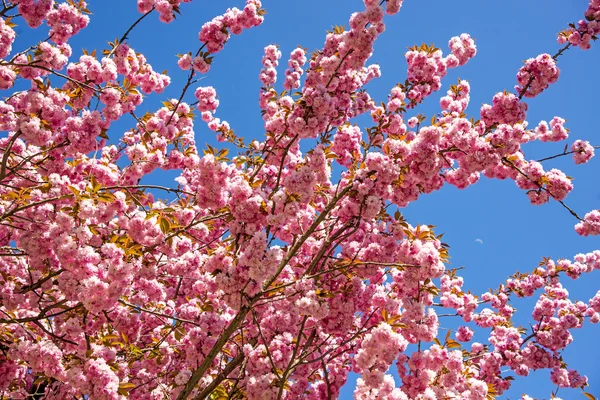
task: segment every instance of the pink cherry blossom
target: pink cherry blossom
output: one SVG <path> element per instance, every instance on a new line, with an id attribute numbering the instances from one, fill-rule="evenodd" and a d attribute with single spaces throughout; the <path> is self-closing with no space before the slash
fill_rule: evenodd
<path id="1" fill-rule="evenodd" d="M 463 66 L 479 51 L 468 33 L 450 39 L 448 55 L 433 45 L 415 45 L 406 52 L 407 76 L 381 93 L 372 89 L 384 69 L 371 61 L 378 40 L 403 4 L 403 0 L 368 0 L 341 25 L 325 35 L 323 46 L 310 54 L 300 46 L 292 50 L 285 66 L 280 66 L 283 47 L 265 46 L 256 82 L 264 132 L 245 139 L 215 112 L 227 98 L 218 98 L 219 82 L 198 86 L 199 75 L 207 73 L 230 37 L 262 24 L 266 14 L 259 0 L 247 0 L 243 8 L 232 7 L 200 26 L 198 49 L 184 49 L 172 63 L 185 71 L 180 93 L 163 97 L 172 77 L 155 71 L 148 57 L 133 48 L 131 31 L 140 23 L 173 24 L 190 0 L 137 0 L 140 17 L 109 50 L 78 53 L 72 47 L 93 17 L 84 1 L 16 0 L 4 2 L 3 14 L 13 11 L 30 27 L 50 26 L 50 38 L 29 46 L 21 44 L 5 14 L 0 21 L 0 87 L 5 92 L 0 109 L 0 184 L 0 397 L 139 399 L 237 397 L 256 399 L 337 399 L 353 373 L 359 374 L 353 396 L 358 399 L 482 399 L 505 395 L 515 379 L 545 368 L 551 383 L 563 388 L 582 389 L 588 378 L 567 364 L 576 329 L 600 322 L 600 291 L 584 302 L 563 283 L 600 269 L 600 250 L 577 254 L 571 259 L 545 259 L 522 274 L 517 272 L 484 293 L 469 292 L 470 282 L 450 260 L 452 253 L 435 226 L 405 220 L 403 208 L 448 184 L 463 190 L 485 178 L 512 180 L 534 206 L 553 202 L 578 220 L 575 230 L 581 236 L 600 235 L 600 212 L 594 209 L 584 216 L 567 204 L 574 180 L 547 161 L 572 154 L 576 164 L 586 163 L 594 156 L 594 145 L 579 139 L 559 154 L 534 161 L 527 143 L 561 141 L 570 135 L 561 116 L 533 127 L 526 121 L 530 98 L 540 95 L 559 78 L 558 57 L 574 46 L 587 49 L 598 32 L 600 2 L 590 0 L 582 21 L 559 34 L 564 48 L 528 59 L 518 72 L 516 92 L 499 91 L 472 116 L 468 106 L 476 86 L 463 78 L 449 86 L 432 117 L 410 111 L 441 88 L 449 69 Z M 164 186 L 152 180 L 160 169 L 173 175 L 176 183 Z M 203 147 L 202 130 L 213 133 L 220 144 Z M 521 314 L 532 319 L 528 328 L 518 326 Z M 529 311 L 516 300 L 531 296 Z M 251 63 L 240 62 L 234 68 L 251 68 Z"/>
<path id="2" fill-rule="evenodd" d="M 571 150 L 573 153 L 573 158 L 576 164 L 582 164 L 586 163 L 595 155 L 594 148 L 588 141 L 577 140 L 571 145 Z"/>

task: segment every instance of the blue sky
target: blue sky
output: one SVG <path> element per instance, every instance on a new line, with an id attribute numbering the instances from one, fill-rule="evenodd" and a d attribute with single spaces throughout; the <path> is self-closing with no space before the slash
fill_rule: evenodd
<path id="1" fill-rule="evenodd" d="M 384 101 L 390 88 L 406 78 L 405 50 L 414 44 L 433 43 L 446 52 L 449 38 L 467 32 L 476 40 L 479 54 L 465 66 L 450 71 L 441 90 L 415 111 L 430 116 L 439 112 L 438 100 L 458 77 L 471 82 L 471 105 L 466 112 L 478 118 L 480 104 L 491 101 L 495 92 L 514 89 L 515 75 L 524 60 L 545 52 L 552 54 L 558 50 L 556 33 L 581 18 L 588 0 L 454 0 L 406 0 L 399 14 L 387 19 L 387 30 L 378 41 L 371 62 L 381 64 L 383 76 L 367 86 L 376 101 Z M 452 267 L 464 266 L 465 289 L 480 294 L 515 272 L 531 271 L 542 257 L 566 258 L 600 248 L 600 239 L 578 237 L 572 227 L 577 221 L 556 202 L 535 207 L 530 205 L 525 193 L 510 182 L 482 179 L 478 184 L 462 191 L 449 186 L 436 193 L 424 196 L 403 211 L 409 222 L 435 225 L 450 247 Z M 349 14 L 362 9 L 362 0 L 263 0 L 267 13 L 264 24 L 231 38 L 223 51 L 215 56 L 213 67 L 201 84 L 215 86 L 221 103 L 216 116 L 228 121 L 237 134 L 248 138 L 262 138 L 263 132 L 258 102 L 260 61 L 265 45 L 278 44 L 283 53 L 282 64 L 297 44 L 312 51 L 322 47 L 326 31 L 336 25 L 347 25 Z M 594 95 L 600 92 L 600 81 L 597 69 L 600 63 L 600 43 L 589 50 L 572 49 L 559 59 L 560 80 L 534 100 L 529 100 L 528 120 L 533 127 L 541 120 L 550 120 L 556 115 L 565 118 L 572 135 L 567 142 L 582 138 L 598 145 L 597 100 Z M 233 6 L 242 7 L 244 0 L 196 1 L 181 6 L 182 15 L 169 25 L 159 23 L 156 14 L 147 18 L 130 35 L 130 45 L 137 51 L 144 53 L 156 71 L 168 70 L 173 81 L 164 95 L 153 95 L 145 100 L 144 109 L 155 110 L 166 97 L 178 97 L 186 75 L 176 65 L 176 53 L 196 52 L 200 44 L 197 35 L 203 23 Z M 70 41 L 75 56 L 79 56 L 83 47 L 89 50 L 106 48 L 106 42 L 120 36 L 138 16 L 133 0 L 88 0 L 88 7 L 94 14 L 89 27 Z M 544 163 L 546 169 L 559 168 L 574 179 L 575 188 L 565 201 L 581 215 L 594 208 L 600 208 L 599 159 L 593 159 L 588 165 L 576 166 L 569 157 Z M 600 397 L 600 347 L 594 342 L 600 333 L 600 326 L 589 325 L 574 333 L 575 341 L 565 353 L 565 360 L 590 378 L 589 392 Z M 502 398 L 517 399 L 523 393 L 548 399 L 553 388 L 547 370 L 515 381 L 514 388 Z M 600 287 L 599 272 L 579 280 L 565 282 L 573 297 L 587 301 Z M 525 146 L 527 158 L 536 159 L 562 152 L 565 142 L 548 144 L 534 143 Z M 32 33 L 20 25 L 15 50 L 23 49 L 48 33 L 44 28 Z M 196 126 L 197 144 L 215 144 L 214 135 L 200 121 Z M 108 131 L 110 138 L 116 138 L 133 125 L 133 119 L 127 116 Z M 517 303 L 519 321 L 527 327 L 532 307 L 532 302 Z M 172 185 L 175 174 L 159 173 L 152 176 L 153 183 Z M 558 395 L 565 399 L 582 398 L 579 392 L 561 389 Z M 353 386 L 351 382 L 341 398 L 350 398 Z M 185 99 L 194 102 L 192 89 Z M 476 335 L 476 340 L 485 341 L 486 337 Z"/>

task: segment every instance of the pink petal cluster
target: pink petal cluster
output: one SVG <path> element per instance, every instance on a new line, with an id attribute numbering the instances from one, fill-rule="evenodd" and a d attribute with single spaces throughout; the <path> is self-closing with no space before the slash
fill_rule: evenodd
<path id="1" fill-rule="evenodd" d="M 247 0 L 246 5 L 242 11 L 235 7 L 228 9 L 226 13 L 220 16 L 215 17 L 212 21 L 205 23 L 199 33 L 199 40 L 205 44 L 209 53 L 216 53 L 222 50 L 226 41 L 229 39 L 230 32 L 234 34 L 240 34 L 243 30 L 260 25 L 264 19 L 261 12 L 261 0 Z"/>
<path id="2" fill-rule="evenodd" d="M 48 19 L 58 43 L 40 42 L 0 69 L 0 88 L 9 88 L 19 76 L 32 85 L 9 93 L 0 105 L 0 160 L 0 395 L 9 398 L 164 399 L 230 395 L 252 399 L 336 399 L 353 372 L 359 374 L 354 395 L 356 399 L 484 399 L 505 394 L 514 379 L 546 368 L 554 385 L 580 390 L 588 379 L 566 364 L 575 329 L 600 322 L 600 291 L 587 301 L 577 301 L 562 283 L 600 269 L 600 251 L 577 255 L 571 260 L 544 260 L 529 273 L 514 273 L 496 288 L 480 295 L 469 292 L 459 269 L 449 266 L 450 250 L 431 225 L 410 225 L 400 210 L 424 194 L 439 190 L 447 183 L 463 189 L 484 177 L 513 180 L 535 204 L 564 200 L 573 187 L 571 179 L 558 169 L 543 169 L 545 160 L 529 162 L 523 145 L 539 138 L 541 142 L 564 140 L 569 134 L 561 117 L 528 130 L 524 96 L 502 92 L 480 109 L 481 121 L 467 115 L 472 87 L 464 79 L 449 87 L 434 118 L 405 113 L 439 88 L 448 68 L 465 64 L 478 51 L 469 34 L 450 39 L 448 56 L 432 46 L 422 45 L 407 52 L 409 80 L 391 87 L 386 101 L 376 104 L 365 85 L 382 74 L 378 64 L 368 64 L 377 38 L 385 31 L 384 16 L 399 11 L 402 0 L 364 0 L 364 9 L 351 15 L 348 28 L 337 27 L 327 34 L 323 48 L 309 55 L 299 47 L 291 52 L 282 94 L 275 89 L 280 50 L 272 45 L 265 47 L 259 101 L 266 135 L 245 141 L 214 115 L 219 105 L 215 86 L 196 87 L 194 104 L 185 103 L 189 83 L 179 98 L 166 99 L 158 109 L 138 113 L 143 93 L 162 93 L 169 81 L 126 43 L 115 43 L 102 59 L 86 52 L 74 61 L 67 40 L 86 24 L 84 1 L 13 0 L 23 18 L 34 27 Z M 231 9 L 202 27 L 206 48 L 179 56 L 178 64 L 190 79 L 209 70 L 213 53 L 221 49 L 228 37 L 263 21 L 260 1 L 248 0 L 244 10 Z M 558 76 L 554 58 L 541 54 L 519 71 L 519 87 L 537 95 Z M 171 22 L 184 0 L 137 0 L 140 13 L 158 12 L 160 21 Z M 594 209 L 574 227 L 579 235 L 600 235 L 600 212 Z M 594 147 L 580 139 L 558 156 L 573 154 L 576 163 L 585 163 L 594 155 Z M 199 119 L 229 147 L 197 146 Z M 529 328 L 519 328 L 515 299 L 533 296 Z M 0 51 L 7 57 L 15 33 L 0 19 Z M 149 181 L 159 169 L 175 174 L 176 187 L 160 186 Z M 598 2 L 592 0 L 586 13 L 588 30 L 598 18 Z M 66 80 L 56 87 L 44 78 L 66 67 Z M 112 124 L 126 114 L 134 116 L 128 129 Z M 371 126 L 360 127 L 350 120 L 365 114 Z M 459 320 L 451 330 L 444 322 L 452 316 Z"/>
<path id="3" fill-rule="evenodd" d="M 378 386 L 383 378 L 385 372 L 393 362 L 399 352 L 403 352 L 408 345 L 408 341 L 402 337 L 402 335 L 394 331 L 390 325 L 386 323 L 381 323 L 369 333 L 365 337 L 361 342 L 361 346 L 356 355 L 355 360 L 357 368 L 362 372 L 362 378 L 368 386 Z"/>
<path id="4" fill-rule="evenodd" d="M 274 85 L 277 79 L 277 68 L 281 55 L 281 51 L 274 45 L 269 45 L 264 48 L 264 55 L 262 59 L 262 63 L 263 67 L 260 73 L 259 78 L 262 84 L 266 87 Z"/>
<path id="5" fill-rule="evenodd" d="M 563 200 L 573 188 L 571 181 L 562 171 L 555 169 L 545 172 L 541 164 L 535 161 L 530 161 L 520 168 L 523 173 L 516 178 L 516 182 L 519 187 L 528 191 L 528 195 L 532 203 L 538 205 L 547 202 L 550 195 L 557 200 Z"/>
<path id="6" fill-rule="evenodd" d="M 207 73 L 210 69 L 210 60 L 207 55 L 207 53 L 201 53 L 201 54 L 193 58 L 191 64 L 194 70 L 195 71 L 201 73 Z M 183 67 L 182 67 L 182 69 L 188 69 Z"/>
<path id="7" fill-rule="evenodd" d="M 303 48 L 297 48 L 291 52 L 289 61 L 288 62 L 288 69 L 286 69 L 285 74 L 284 89 L 289 90 L 296 89 L 300 87 L 300 80 L 303 73 L 304 72 L 303 67 L 307 60 L 305 52 Z"/>
<path id="8" fill-rule="evenodd" d="M 403 0 L 388 0 L 386 3 L 386 13 L 389 15 L 393 15 L 399 12 L 403 2 Z"/>
<path id="9" fill-rule="evenodd" d="M 584 50 L 591 48 L 591 41 L 595 39 L 600 33 L 600 0 L 589 0 L 589 4 L 584 14 L 585 18 L 578 21 L 577 26 L 573 25 L 568 29 L 560 33 L 558 37 L 558 41 L 560 44 L 569 43 L 570 45 L 577 46 Z"/>
<path id="10" fill-rule="evenodd" d="M 594 148 L 588 141 L 577 140 L 571 145 L 571 150 L 573 153 L 573 158 L 576 164 L 582 164 L 586 163 L 595 155 Z"/>
<path id="11" fill-rule="evenodd" d="M 181 3 L 187 3 L 192 1 L 190 0 L 137 0 L 137 4 L 138 12 L 145 14 L 155 9 L 159 14 L 159 19 L 161 22 L 168 23 L 172 22 L 175 18 L 175 14 L 180 12 L 179 7 Z"/>
<path id="12" fill-rule="evenodd" d="M 17 0 L 12 2 L 14 4 L 18 4 L 18 11 L 23 17 L 29 26 L 33 28 L 39 27 L 47 17 L 55 4 L 55 0 Z"/>
<path id="13" fill-rule="evenodd" d="M 70 63 L 67 68 L 67 76 L 80 82 L 90 82 L 98 85 L 113 81 L 117 78 L 118 73 L 128 73 L 132 70 L 126 70 L 110 58 L 103 58 L 100 62 L 94 57 L 90 55 L 81 55 L 78 62 Z M 121 60 L 117 57 L 118 62 Z"/>
<path id="14" fill-rule="evenodd" d="M 406 96 L 401 87 L 395 86 L 397 87 L 392 88 L 388 97 L 388 101 L 386 107 L 390 112 L 394 112 L 398 111 L 405 105 L 404 101 Z"/>
<path id="15" fill-rule="evenodd" d="M 515 86 L 515 90 L 526 97 L 531 98 L 535 97 L 549 87 L 549 85 L 555 83 L 558 79 L 560 71 L 556 65 L 556 60 L 550 55 L 545 53 L 539 55 L 535 58 L 532 58 L 525 61 L 525 65 L 521 68 L 517 74 L 518 85 Z"/>
<path id="16" fill-rule="evenodd" d="M 451 38 L 448 45 L 452 53 L 456 60 L 452 59 L 450 56 L 447 58 L 448 66 L 457 66 L 454 64 L 461 66 L 465 65 L 468 61 L 476 55 L 477 49 L 474 40 L 468 34 L 464 33 L 459 36 Z"/>
<path id="17" fill-rule="evenodd" d="M 476 55 L 476 47 L 472 38 L 467 33 L 460 36 L 454 37 L 449 41 L 449 46 L 451 53 L 447 57 L 443 58 L 441 50 L 423 45 L 420 47 L 414 47 L 405 54 L 406 59 L 408 66 L 408 82 L 410 82 L 410 86 L 406 88 L 407 96 L 410 100 L 409 109 L 414 107 L 435 91 L 439 90 L 441 86 L 441 80 L 447 73 L 447 69 L 463 65 Z"/>
<path id="18" fill-rule="evenodd" d="M 440 50 L 430 52 L 424 51 L 410 50 L 405 55 L 408 66 L 408 80 L 416 83 L 406 95 L 411 100 L 411 104 L 421 102 L 424 98 L 428 96 L 433 92 L 439 90 L 441 86 L 441 79 L 447 74 L 447 66 Z"/>
<path id="19" fill-rule="evenodd" d="M 559 117 L 554 117 L 549 124 L 545 121 L 541 121 L 536 128 L 535 132 L 540 141 L 545 142 L 553 142 L 560 141 L 564 140 L 568 138 L 568 130 L 564 126 L 565 120 Z"/>
<path id="20" fill-rule="evenodd" d="M 458 84 L 454 90 L 448 90 L 447 95 L 440 99 L 440 106 L 443 110 L 451 112 L 461 113 L 465 112 L 470 100 L 470 86 L 468 81 L 463 80 L 459 80 Z"/>
<path id="21" fill-rule="evenodd" d="M 14 31 L 8 23 L 2 18 L 0 21 L 0 58 L 4 58 L 8 56 L 12 49 L 12 45 L 15 39 L 16 35 Z"/>
<path id="22" fill-rule="evenodd" d="M 457 340 L 461 342 L 469 342 L 473 338 L 473 334 L 474 334 L 473 330 L 468 327 L 464 326 L 460 326 L 458 329 L 456 336 Z"/>
<path id="23" fill-rule="evenodd" d="M 13 68 L 11 68 L 7 66 L 0 66 L 0 90 L 5 90 L 10 89 L 13 85 L 17 75 Z"/>
<path id="24" fill-rule="evenodd" d="M 585 215 L 584 219 L 574 226 L 577 233 L 583 236 L 600 235 L 600 210 L 592 210 Z"/>
<path id="25" fill-rule="evenodd" d="M 166 87 L 170 84 L 170 79 L 167 75 L 156 72 L 142 54 L 136 52 L 126 44 L 119 44 L 114 54 L 114 61 L 117 67 L 117 72 L 123 75 L 132 83 L 140 88 L 142 92 L 147 94 L 152 93 L 162 93 Z"/>
<path id="26" fill-rule="evenodd" d="M 367 3 L 366 10 L 352 14 L 350 18 L 350 30 L 346 31 L 341 29 L 328 33 L 323 50 L 313 56 L 309 62 L 304 86 L 301 92 L 302 100 L 300 104 L 292 108 L 291 113 L 286 111 L 283 105 L 272 104 L 278 108 L 273 111 L 271 120 L 277 121 L 278 130 L 282 123 L 287 125 L 290 132 L 302 138 L 316 137 L 320 132 L 343 125 L 351 118 L 372 110 L 374 104 L 367 92 L 359 92 L 354 98 L 350 94 L 378 75 L 378 68 L 364 66 L 372 53 L 374 40 L 382 33 L 385 27 L 383 20 L 384 12 L 378 4 Z M 296 56 L 301 60 L 301 53 Z"/>
<path id="27" fill-rule="evenodd" d="M 192 57 L 191 53 L 187 53 L 179 56 L 178 65 L 182 70 L 189 70 L 193 68 L 195 72 L 202 73 L 207 73 L 210 69 L 210 65 L 212 61 L 208 52 L 200 52 L 196 57 Z"/>
<path id="28" fill-rule="evenodd" d="M 557 169 L 552 169 L 545 173 L 544 180 L 546 184 L 546 189 L 550 194 L 554 198 L 558 200 L 563 200 L 567 195 L 573 188 L 571 181 L 563 172 Z"/>
<path id="29" fill-rule="evenodd" d="M 511 125 L 525 120 L 528 107 L 526 103 L 521 102 L 518 97 L 511 93 L 501 92 L 494 95 L 492 105 L 486 104 L 482 106 L 480 111 L 481 117 L 487 126 L 495 124 L 507 124 Z"/>
<path id="30" fill-rule="evenodd" d="M 341 166 L 349 167 L 352 163 L 354 161 L 358 160 L 361 155 L 361 148 L 360 143 L 362 139 L 362 133 L 359 127 L 355 126 L 341 126 L 334 136 L 333 145 L 332 143 L 331 149 L 337 156 L 336 160 Z"/>
<path id="31" fill-rule="evenodd" d="M 210 87 L 200 87 L 196 89 L 195 94 L 197 101 L 197 107 L 199 111 L 201 111 L 202 120 L 208 124 L 209 129 L 216 132 L 221 132 L 217 138 L 220 142 L 225 140 L 224 134 L 230 131 L 228 123 L 217 118 L 213 115 L 219 104 L 216 91 L 214 88 L 209 86 Z"/>
<path id="32" fill-rule="evenodd" d="M 81 11 L 81 9 L 85 9 L 86 5 L 84 1 L 77 2 L 78 8 L 73 5 L 66 3 L 61 3 L 49 12 L 46 17 L 48 26 L 51 28 L 49 34 L 52 41 L 59 45 L 64 44 L 74 35 L 75 35 L 89 24 L 90 18 Z"/>
<path id="33" fill-rule="evenodd" d="M 51 70 L 58 71 L 62 70 L 67 64 L 72 52 L 71 48 L 67 43 L 55 46 L 47 42 L 41 42 L 34 53 L 33 61 L 35 66 L 24 66 L 30 63 L 26 55 L 22 54 L 15 58 L 15 62 L 22 65 L 19 70 L 19 75 L 26 79 L 33 80 L 40 77 L 49 76 Z"/>
<path id="34" fill-rule="evenodd" d="M 211 112 L 215 112 L 219 104 L 219 99 L 218 101 L 216 91 L 213 87 L 210 86 L 206 87 L 201 87 L 197 88 L 194 94 L 198 102 L 197 108 L 202 112 L 208 111 Z"/>

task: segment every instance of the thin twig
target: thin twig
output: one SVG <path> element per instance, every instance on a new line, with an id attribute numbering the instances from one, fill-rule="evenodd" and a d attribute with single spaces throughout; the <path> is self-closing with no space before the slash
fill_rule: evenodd
<path id="1" fill-rule="evenodd" d="M 536 160 L 537 162 L 541 162 L 553 159 L 564 156 L 576 153 L 578 153 L 581 151 L 570 151 L 566 152 L 565 150 L 565 152 L 551 156 Z M 600 146 L 591 146 L 595 149 L 600 149 Z"/>
<path id="2" fill-rule="evenodd" d="M 127 39 L 127 35 L 132 31 L 134 27 L 138 24 L 151 13 L 155 10 L 155 9 L 154 5 L 149 11 L 144 14 L 129 27 L 127 31 L 123 34 L 119 40 L 117 45 L 113 48 L 107 56 L 108 58 L 112 57 L 117 49 L 120 45 L 122 43 Z"/>
<path id="3" fill-rule="evenodd" d="M 124 305 L 135 309 L 144 312 L 157 316 L 174 320 L 183 323 L 187 323 L 201 328 L 201 325 L 193 321 L 176 317 L 176 316 L 166 314 L 151 310 L 144 308 L 140 306 L 129 303 L 119 298 L 118 302 Z"/>
<path id="4" fill-rule="evenodd" d="M 102 92 L 102 88 L 95 88 L 86 84 L 54 70 L 43 66 L 32 64 L 22 64 L 11 62 L 4 62 L 0 64 L 1 65 L 10 65 L 18 67 L 24 67 L 35 68 L 43 70 L 53 74 L 69 81 L 75 84 L 86 88 L 95 91 Z"/>

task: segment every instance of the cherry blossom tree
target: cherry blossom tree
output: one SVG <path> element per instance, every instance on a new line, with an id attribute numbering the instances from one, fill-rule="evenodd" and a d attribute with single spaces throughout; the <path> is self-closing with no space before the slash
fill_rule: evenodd
<path id="1" fill-rule="evenodd" d="M 463 189 L 485 178 L 513 180 L 534 205 L 557 201 L 574 219 L 575 229 L 581 236 L 600 235 L 600 210 L 580 214 L 565 202 L 573 180 L 558 169 L 545 170 L 541 161 L 529 160 L 522 147 L 525 143 L 565 141 L 570 134 L 561 116 L 527 127 L 528 102 L 559 79 L 558 61 L 563 55 L 589 49 L 600 32 L 600 0 L 591 0 L 580 21 L 559 33 L 557 49 L 525 60 L 510 91 L 500 91 L 474 115 L 467 114 L 471 88 L 467 80 L 458 80 L 439 100 L 440 113 L 431 118 L 406 116 L 437 91 L 449 69 L 463 66 L 478 53 L 475 42 L 467 33 L 449 39 L 448 50 L 419 44 L 406 51 L 407 79 L 391 88 L 385 102 L 372 98 L 364 85 L 382 75 L 378 66 L 368 63 L 375 42 L 402 7 L 402 0 L 364 0 L 364 8 L 351 15 L 347 25 L 326 33 L 324 47 L 311 54 L 299 47 L 284 57 L 276 45 L 265 46 L 257 101 L 265 123 L 263 135 L 246 141 L 215 115 L 219 105 L 217 90 L 201 80 L 232 36 L 260 26 L 267 14 L 259 0 L 247 0 L 242 9 L 232 8 L 200 26 L 198 48 L 179 56 L 177 66 L 188 73 L 185 82 L 172 82 L 167 73 L 158 73 L 127 37 L 141 23 L 173 22 L 191 0 L 138 0 L 139 19 L 103 50 L 80 53 L 68 44 L 91 21 L 85 0 L 3 0 L 0 10 L 0 130 L 8 133 L 0 138 L 0 395 L 2 399 L 40 398 L 49 399 L 336 399 L 350 372 L 360 374 L 354 393 L 355 399 L 492 399 L 508 390 L 514 378 L 543 368 L 554 385 L 585 390 L 587 378 L 569 367 L 561 352 L 573 341 L 572 330 L 600 322 L 600 291 L 587 302 L 573 300 L 561 282 L 600 269 L 600 250 L 560 260 L 544 259 L 527 274 L 516 273 L 486 294 L 465 293 L 459 269 L 448 267 L 449 249 L 430 225 L 410 225 L 401 209 L 447 184 Z M 594 155 L 594 145 L 577 139 L 552 158 L 571 156 L 576 164 L 586 164 Z M 536 324 L 524 329 L 513 322 L 515 298 L 537 298 L 531 316 Z M 167 85 L 182 87 L 179 98 L 165 98 L 161 108 L 143 114 L 139 109 L 146 98 L 160 96 Z M 49 31 L 46 39 L 36 44 L 22 44 L 15 35 L 15 24 Z M 177 171 L 176 186 L 141 184 L 141 179 L 160 169 Z M 224 147 L 197 148 L 194 126 L 206 124 Z M 459 329 L 441 330 L 441 311 L 450 309 L 462 321 Z M 137 121 L 121 136 L 109 128 L 126 115 Z M 473 342 L 473 332 L 485 329 L 488 343 Z M 352 123 L 359 116 L 371 117 L 369 127 Z M 300 151 L 300 143 L 315 143 L 309 151 Z M 338 179 L 332 168 L 342 169 Z"/>

